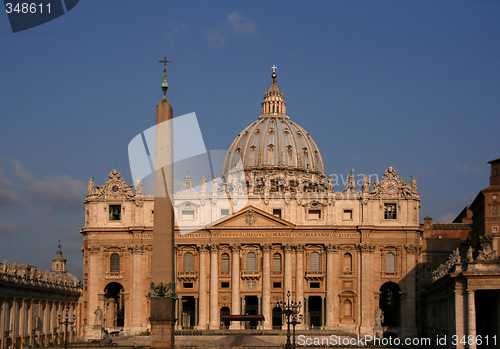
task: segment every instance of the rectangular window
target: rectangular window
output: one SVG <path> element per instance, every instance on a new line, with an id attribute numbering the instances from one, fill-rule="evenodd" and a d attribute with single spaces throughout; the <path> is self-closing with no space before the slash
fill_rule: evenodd
<path id="1" fill-rule="evenodd" d="M 224 217 L 229 216 L 229 209 L 221 209 L 221 217 Z"/>
<path id="2" fill-rule="evenodd" d="M 193 283 L 189 283 L 185 282 L 187 283 L 183 283 L 183 288 L 193 288 Z"/>
<path id="3" fill-rule="evenodd" d="M 352 210 L 344 210 L 343 219 L 344 220 L 352 220 Z"/>
<path id="4" fill-rule="evenodd" d="M 497 198 L 497 194 L 493 194 L 493 200 L 496 200 Z"/>
<path id="5" fill-rule="evenodd" d="M 182 210 L 182 219 L 185 220 L 194 220 L 194 214 L 195 214 L 194 210 Z"/>
<path id="6" fill-rule="evenodd" d="M 317 209 L 309 209 L 308 214 L 308 219 L 314 219 L 318 220 L 321 219 L 321 210 Z"/>
<path id="7" fill-rule="evenodd" d="M 279 217 L 277 218 L 281 218 L 281 209 L 273 209 L 273 215 Z"/>
<path id="8" fill-rule="evenodd" d="M 385 204 L 384 207 L 384 219 L 395 219 L 397 218 L 396 209 L 396 204 L 392 203 L 388 204 Z"/>
<path id="9" fill-rule="evenodd" d="M 109 205 L 109 220 L 112 221 L 120 221 L 121 219 L 121 205 Z"/>
<path id="10" fill-rule="evenodd" d="M 498 233 L 498 227 L 497 226 L 493 226 L 492 229 L 492 233 Z"/>
<path id="11" fill-rule="evenodd" d="M 230 288 L 230 283 L 228 282 L 221 282 L 221 288 Z"/>
<path id="12" fill-rule="evenodd" d="M 492 206 L 492 215 L 498 215 L 498 206 Z"/>
<path id="13" fill-rule="evenodd" d="M 282 283 L 280 282 L 273 282 L 273 288 L 281 288 L 282 286 L 281 287 Z"/>
<path id="14" fill-rule="evenodd" d="M 313 289 L 319 289 L 320 287 L 320 282 L 310 282 L 310 288 Z"/>

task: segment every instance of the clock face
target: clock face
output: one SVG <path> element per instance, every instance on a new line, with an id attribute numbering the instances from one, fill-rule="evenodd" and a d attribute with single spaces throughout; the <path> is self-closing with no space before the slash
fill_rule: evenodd
<path id="1" fill-rule="evenodd" d="M 397 189 L 397 182 L 394 180 L 389 180 L 385 182 L 384 187 L 385 191 L 389 193 L 395 193 Z"/>
<path id="2" fill-rule="evenodd" d="M 111 187 L 111 192 L 114 193 L 118 193 L 120 190 L 120 186 L 117 184 L 113 184 Z"/>

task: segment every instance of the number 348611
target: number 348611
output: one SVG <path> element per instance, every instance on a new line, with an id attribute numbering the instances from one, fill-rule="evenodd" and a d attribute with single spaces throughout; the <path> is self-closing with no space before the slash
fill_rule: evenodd
<path id="1" fill-rule="evenodd" d="M 22 14 L 36 14 L 49 13 L 50 15 L 51 10 L 51 6 L 50 2 L 45 4 L 41 3 L 5 3 L 6 9 L 7 14 L 15 13 Z"/>

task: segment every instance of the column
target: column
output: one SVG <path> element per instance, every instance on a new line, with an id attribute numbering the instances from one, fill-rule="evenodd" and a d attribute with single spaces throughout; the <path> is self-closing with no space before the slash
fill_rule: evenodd
<path id="1" fill-rule="evenodd" d="M 310 322 L 309 313 L 309 298 L 310 297 L 306 296 L 304 298 L 304 325 L 307 330 L 309 327 Z"/>
<path id="2" fill-rule="evenodd" d="M 208 252 L 208 245 L 202 245 L 198 247 L 199 255 L 199 304 L 198 308 L 199 312 L 199 318 L 198 329 L 207 329 L 208 320 L 207 307 L 207 272 L 208 260 L 207 256 Z"/>
<path id="3" fill-rule="evenodd" d="M 295 301 L 302 304 L 299 315 L 300 314 L 304 315 L 305 310 L 304 297 L 304 245 L 300 244 L 295 246 L 296 254 L 296 285 L 295 289 L 296 289 Z M 305 329 L 305 317 L 301 324 L 297 324 L 297 329 Z"/>
<path id="4" fill-rule="evenodd" d="M 375 308 L 372 306 L 374 298 L 370 283 L 372 275 L 371 274 L 371 265 L 372 253 L 375 248 L 373 245 L 361 244 L 358 247 L 360 255 L 360 272 L 359 277 L 361 289 L 361 295 L 359 305 L 361 318 L 360 321 L 360 334 L 365 335 L 367 334 L 372 335 L 373 333 Z"/>
<path id="5" fill-rule="evenodd" d="M 1 298 L 0 299 L 0 348 L 4 349 L 5 338 L 4 333 L 5 335 L 5 313 L 4 315 L 5 309 L 5 299 Z"/>
<path id="6" fill-rule="evenodd" d="M 272 329 L 272 320 L 271 297 L 271 263 L 270 259 L 271 245 L 269 244 L 262 245 L 263 257 L 263 264 L 262 287 L 262 313 L 264 317 L 264 321 L 263 326 L 264 330 L 268 330 Z"/>
<path id="7" fill-rule="evenodd" d="M 293 299 L 292 278 L 292 245 L 288 244 L 284 246 L 285 257 L 284 260 L 284 277 L 283 298 L 283 302 L 286 302 L 288 298 L 287 297 L 287 293 L 289 290 L 292 294 L 291 298 Z M 283 323 L 282 329 L 286 329 L 287 327 L 286 323 Z"/>
<path id="8" fill-rule="evenodd" d="M 476 333 L 476 321 L 475 300 L 475 294 L 474 290 L 468 289 L 467 288 L 468 310 L 468 336 L 473 336 L 475 339 Z M 469 345 L 468 349 L 476 349 L 476 342 L 474 339 L 473 344 Z"/>
<path id="9" fill-rule="evenodd" d="M 88 256 L 88 267 L 84 269 L 88 272 L 88 278 L 87 282 L 88 288 L 88 297 L 87 301 L 88 303 L 87 312 L 85 315 L 87 322 L 86 329 L 84 330 L 86 339 L 101 339 L 101 328 L 95 329 L 94 328 L 97 324 L 94 323 L 95 319 L 94 313 L 99 305 L 98 298 L 98 294 L 103 291 L 98 287 L 100 286 L 99 279 L 99 271 L 102 270 L 99 266 L 99 255 L 100 247 L 94 246 L 87 246 L 85 252 Z M 51 332 L 50 327 L 46 327 L 47 330 L 46 335 Z M 47 312 L 50 308 L 47 303 Z M 102 309 L 103 313 L 106 309 Z"/>
<path id="10" fill-rule="evenodd" d="M 210 326 L 209 324 L 210 329 L 219 329 L 219 320 L 218 297 L 218 246 L 214 244 L 210 246 L 210 283 Z"/>
<path id="11" fill-rule="evenodd" d="M 143 254 L 146 248 L 144 245 L 137 244 L 128 248 L 131 253 L 132 263 L 131 267 L 132 271 L 132 285 L 131 296 L 132 300 L 131 305 L 132 305 L 131 314 L 131 329 L 132 334 L 142 331 L 142 322 L 143 316 L 142 312 L 144 308 L 145 304 L 143 304 L 144 299 L 142 280 L 143 276 L 142 263 Z"/>
<path id="12" fill-rule="evenodd" d="M 322 296 L 321 299 L 321 329 L 324 329 L 325 323 L 325 297 Z"/>
<path id="13" fill-rule="evenodd" d="M 293 291 L 292 286 L 292 245 L 288 244 L 284 246 L 285 257 L 284 260 L 284 277 L 283 300 L 286 301 L 287 299 L 286 295 L 288 291 L 292 292 Z"/>
<path id="14" fill-rule="evenodd" d="M 417 336 L 416 317 L 411 315 L 416 313 L 416 301 L 415 297 L 416 289 L 415 272 L 417 265 L 417 255 L 418 251 L 416 245 L 405 245 L 406 257 L 406 300 L 405 304 L 407 317 L 405 315 L 406 323 L 406 328 L 402 330 L 404 331 L 403 335 L 409 337 Z"/>
<path id="15" fill-rule="evenodd" d="M 199 298 L 195 296 L 194 298 L 195 302 L 195 306 L 194 321 L 194 327 L 196 328 L 198 327 L 199 315 Z"/>
<path id="16" fill-rule="evenodd" d="M 334 325 L 334 311 L 335 305 L 334 282 L 334 254 L 338 249 L 338 247 L 331 244 L 328 244 L 326 247 L 327 254 L 326 271 L 326 323 L 326 329 L 332 329 Z"/>
<path id="17" fill-rule="evenodd" d="M 458 339 L 464 337 L 464 304 L 463 293 L 462 289 L 454 289 L 454 296 L 455 302 L 454 300 L 455 316 L 455 331 Z M 457 349 L 464 349 L 464 344 L 457 340 Z"/>
<path id="18" fill-rule="evenodd" d="M 231 247 L 232 254 L 231 281 L 232 292 L 231 295 L 231 315 L 240 315 L 240 278 L 240 244 L 232 244 Z M 230 329 L 240 329 L 240 321 L 232 321 L 230 325 Z"/>

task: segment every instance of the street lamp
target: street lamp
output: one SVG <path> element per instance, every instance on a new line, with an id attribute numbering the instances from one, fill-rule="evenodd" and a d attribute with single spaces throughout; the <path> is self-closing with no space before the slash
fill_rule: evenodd
<path id="1" fill-rule="evenodd" d="M 73 321 L 69 321 L 69 307 L 66 307 L 66 311 L 65 320 L 61 320 L 61 316 L 59 313 L 58 317 L 58 321 L 60 325 L 65 325 L 65 339 L 64 348 L 67 349 L 68 339 L 68 325 L 72 325 L 75 324 L 76 318 L 76 314 L 73 314 Z"/>
<path id="2" fill-rule="evenodd" d="M 285 304 L 283 301 L 277 302 L 277 306 L 281 309 L 286 318 L 287 328 L 287 340 L 285 345 L 285 349 L 292 349 L 292 345 L 290 341 L 290 324 L 294 325 L 293 326 L 293 348 L 295 348 L 295 325 L 298 324 L 301 317 L 298 315 L 302 306 L 301 302 L 290 301 L 291 293 L 289 289 L 287 292 L 287 301 Z"/>

